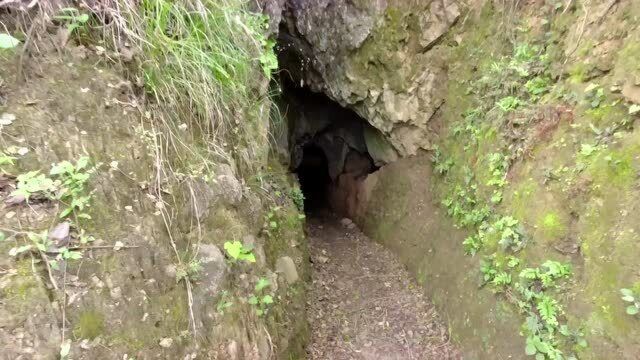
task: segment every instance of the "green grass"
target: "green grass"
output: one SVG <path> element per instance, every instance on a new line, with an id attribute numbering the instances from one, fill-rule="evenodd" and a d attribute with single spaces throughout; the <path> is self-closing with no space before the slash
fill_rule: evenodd
<path id="1" fill-rule="evenodd" d="M 266 16 L 249 11 L 247 0 L 143 0 L 138 6 L 119 10 L 116 14 L 121 25 L 114 39 L 118 47 L 123 37 L 132 42 L 139 51 L 139 70 L 136 75 L 144 80 L 144 87 L 158 110 L 153 116 L 162 118 L 166 125 L 160 131 L 169 145 L 185 163 L 202 162 L 208 158 L 229 159 L 235 150 L 224 144 L 232 144 L 238 147 L 263 146 L 257 142 L 250 139 L 256 139 L 257 123 L 264 101 L 262 85 L 277 66 L 277 59 L 273 50 L 275 43 L 265 37 L 268 21 Z M 195 148 L 194 144 L 199 145 L 202 149 Z"/>

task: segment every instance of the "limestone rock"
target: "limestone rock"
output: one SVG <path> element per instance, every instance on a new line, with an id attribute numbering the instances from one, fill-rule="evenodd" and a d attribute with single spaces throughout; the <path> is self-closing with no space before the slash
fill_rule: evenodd
<path id="1" fill-rule="evenodd" d="M 379 166 L 396 161 L 399 156 L 393 147 L 381 133 L 372 128 L 366 127 L 364 129 L 364 137 L 369 155 L 370 155 L 374 161 L 374 165 Z"/>
<path id="2" fill-rule="evenodd" d="M 218 175 L 216 176 L 217 184 L 215 187 L 217 194 L 228 203 L 232 205 L 237 205 L 241 201 L 243 188 L 241 183 L 235 176 L 230 166 L 226 165 L 221 165 L 217 170 Z"/>
<path id="3" fill-rule="evenodd" d="M 290 257 L 285 256 L 278 259 L 276 263 L 276 272 L 283 274 L 287 283 L 292 284 L 296 282 L 299 278 L 295 263 Z"/>
<path id="4" fill-rule="evenodd" d="M 353 223 L 351 219 L 347 218 L 342 218 L 344 219 L 340 219 L 342 220 L 340 221 L 343 226 L 347 227 Z"/>
<path id="5" fill-rule="evenodd" d="M 636 104 L 640 104 L 640 87 L 635 84 L 632 83 L 632 82 L 628 82 L 623 86 L 622 90 L 622 94 L 627 100 Z"/>
<path id="6" fill-rule="evenodd" d="M 285 20 L 287 31 L 281 32 L 280 40 L 285 46 L 282 56 L 283 66 L 290 70 L 295 82 L 306 85 L 314 91 L 323 92 L 341 105 L 351 108 L 388 138 L 395 151 L 401 156 L 412 155 L 422 148 L 429 149 L 432 135 L 427 125 L 444 101 L 446 78 L 446 66 L 430 51 L 455 22 L 460 14 L 459 2 L 452 0 L 427 2 L 387 1 L 311 0 L 307 1 L 288 0 Z M 383 156 L 376 156 L 376 163 L 385 157 L 394 158 L 385 151 Z"/>
<path id="7" fill-rule="evenodd" d="M 226 273 L 227 267 L 224 256 L 218 247 L 212 244 L 205 244 L 200 246 L 199 252 L 200 256 L 199 260 L 202 267 L 200 274 L 200 279 L 206 291 L 214 294 L 218 291 Z"/>

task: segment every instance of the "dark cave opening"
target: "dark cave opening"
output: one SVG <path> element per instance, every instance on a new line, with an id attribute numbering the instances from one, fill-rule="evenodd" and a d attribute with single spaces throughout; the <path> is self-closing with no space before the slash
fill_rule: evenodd
<path id="1" fill-rule="evenodd" d="M 277 80 L 280 91 L 280 108 L 286 119 L 287 134 L 280 135 L 283 150 L 289 157 L 289 169 L 297 175 L 305 198 L 305 211 L 310 215 L 327 211 L 351 218 L 356 217 L 361 201 L 361 190 L 368 175 L 387 163 L 395 160 L 396 153 L 386 136 L 346 104 L 340 104 L 326 95 L 321 75 L 315 71 L 313 66 L 314 60 L 305 56 L 311 51 L 303 51 L 308 45 L 299 36 L 295 36 L 295 28 L 284 21 L 280 27 L 277 50 L 280 69 Z"/>
<path id="2" fill-rule="evenodd" d="M 327 158 L 323 150 L 319 147 L 315 145 L 308 145 L 303 148 L 303 157 L 299 165 L 295 170 L 297 174 L 301 189 L 305 197 L 305 210 L 309 213 L 315 213 L 329 207 L 328 199 L 329 189 L 331 182 L 328 170 L 328 163 Z"/>
<path id="3" fill-rule="evenodd" d="M 282 82 L 282 103 L 288 126 L 288 144 L 291 171 L 297 175 L 305 200 L 305 210 L 308 215 L 335 213 L 341 216 L 354 217 L 358 204 L 358 194 L 361 184 L 368 174 L 378 169 L 368 150 L 366 132 L 373 133 L 378 131 L 353 111 L 341 106 L 323 94 L 313 92 L 306 87 L 294 86 L 289 82 Z"/>

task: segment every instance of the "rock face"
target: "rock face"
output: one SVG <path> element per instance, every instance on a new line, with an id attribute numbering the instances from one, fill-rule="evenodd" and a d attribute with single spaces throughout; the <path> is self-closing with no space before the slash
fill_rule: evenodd
<path id="1" fill-rule="evenodd" d="M 460 8 L 454 0 L 430 1 L 378 1 L 316 0 L 310 1 L 290 0 L 285 3 L 285 28 L 280 35 L 281 52 L 280 61 L 296 84 L 309 86 L 313 91 L 324 93 L 342 105 L 353 109 L 388 138 L 397 152 L 402 156 L 415 154 L 418 149 L 430 147 L 431 132 L 429 128 L 429 121 L 443 103 L 446 68 L 430 50 L 455 22 L 460 14 Z"/>

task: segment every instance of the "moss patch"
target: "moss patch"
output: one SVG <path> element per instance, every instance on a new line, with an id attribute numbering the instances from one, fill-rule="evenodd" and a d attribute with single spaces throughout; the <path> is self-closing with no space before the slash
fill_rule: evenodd
<path id="1" fill-rule="evenodd" d="M 105 319 L 103 314 L 95 310 L 86 310 L 79 313 L 73 329 L 74 336 L 78 339 L 93 339 L 103 334 L 105 326 Z"/>
<path id="2" fill-rule="evenodd" d="M 547 212 L 539 221 L 539 226 L 544 236 L 549 239 L 560 238 L 566 236 L 567 230 L 567 226 L 564 220 L 560 216 L 560 215 L 554 212 Z"/>

